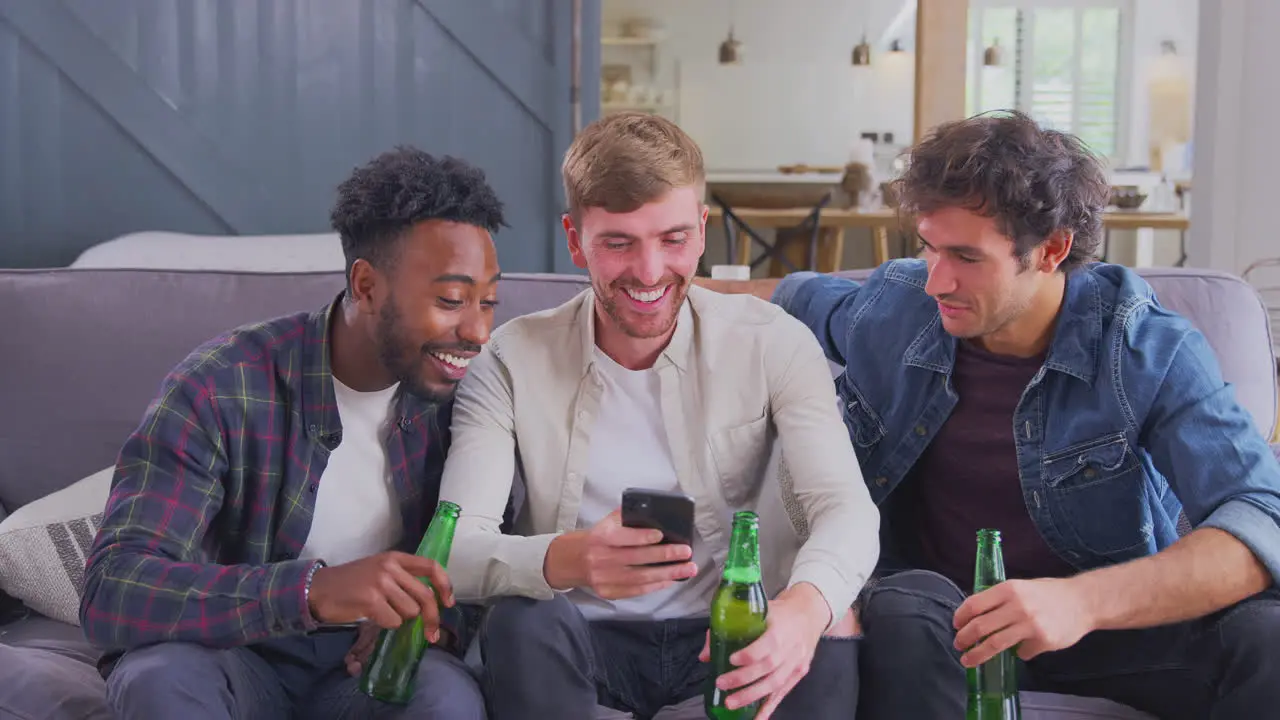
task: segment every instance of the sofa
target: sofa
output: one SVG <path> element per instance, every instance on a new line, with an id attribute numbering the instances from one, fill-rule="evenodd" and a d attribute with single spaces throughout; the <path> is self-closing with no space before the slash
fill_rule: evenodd
<path id="1" fill-rule="evenodd" d="M 104 684 L 95 667 L 96 653 L 86 644 L 74 619 L 85 551 L 95 529 L 116 454 L 168 370 L 198 343 L 229 327 L 275 315 L 316 308 L 331 300 L 343 285 L 341 272 L 240 272 L 191 270 L 63 268 L 0 271 L 0 358 L 5 358 L 0 377 L 0 586 L 7 594 L 0 596 L 0 717 L 59 718 L 106 718 Z M 1265 313 L 1256 293 L 1237 277 L 1195 270 L 1145 269 L 1164 304 L 1191 317 L 1207 335 L 1239 397 L 1269 438 L 1277 417 L 1275 364 Z M 496 322 L 566 301 L 585 286 L 581 276 L 513 274 L 504 277 Z M 1140 718 L 1145 716 L 1104 701 L 1026 693 L 1023 704 L 1026 718 Z M 840 273 L 860 277 L 866 271 Z"/>

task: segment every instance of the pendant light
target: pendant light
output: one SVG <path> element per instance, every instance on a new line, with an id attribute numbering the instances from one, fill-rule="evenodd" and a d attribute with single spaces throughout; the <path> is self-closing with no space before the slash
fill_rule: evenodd
<path id="1" fill-rule="evenodd" d="M 719 46 L 718 57 L 720 65 L 736 65 L 741 64 L 742 60 L 743 48 L 742 43 L 735 38 L 733 33 L 734 21 L 733 7 L 731 3 L 730 8 L 730 20 L 728 36 Z"/>
<path id="2" fill-rule="evenodd" d="M 741 52 L 742 44 L 734 38 L 732 25 L 727 37 L 719 46 L 719 63 L 723 65 L 736 65 L 741 64 Z"/>
<path id="3" fill-rule="evenodd" d="M 866 40 L 865 33 L 860 43 L 853 48 L 852 55 L 852 64 L 855 66 L 865 66 L 870 64 L 870 47 Z"/>
<path id="4" fill-rule="evenodd" d="M 866 66 L 871 64 L 871 48 L 867 40 L 867 30 L 870 26 L 870 0 L 866 0 L 864 7 L 866 11 L 864 18 L 864 27 L 860 43 L 855 46 L 851 54 L 851 62 L 853 66 Z"/>
<path id="5" fill-rule="evenodd" d="M 1002 49 L 999 44 L 999 37 L 993 39 L 993 44 L 984 50 L 984 66 L 993 67 L 1002 65 Z"/>

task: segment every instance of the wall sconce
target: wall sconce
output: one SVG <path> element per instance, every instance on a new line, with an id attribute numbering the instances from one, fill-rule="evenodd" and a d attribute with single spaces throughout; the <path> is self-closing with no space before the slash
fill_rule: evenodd
<path id="1" fill-rule="evenodd" d="M 984 66 L 993 67 L 1002 65 L 1002 48 L 1000 47 L 998 38 L 995 38 L 992 45 L 984 50 Z"/>
<path id="2" fill-rule="evenodd" d="M 864 66 L 869 65 L 871 60 L 870 55 L 871 50 L 864 34 L 860 43 L 853 48 L 852 55 L 852 64 L 855 66 Z"/>
<path id="3" fill-rule="evenodd" d="M 902 47 L 900 39 L 894 39 L 891 43 L 889 48 L 889 52 L 894 53 L 901 53 L 905 52 Z"/>
<path id="4" fill-rule="evenodd" d="M 1177 54 L 1175 42 L 1171 40 L 1165 40 L 1161 42 L 1162 55 L 1175 55 Z"/>

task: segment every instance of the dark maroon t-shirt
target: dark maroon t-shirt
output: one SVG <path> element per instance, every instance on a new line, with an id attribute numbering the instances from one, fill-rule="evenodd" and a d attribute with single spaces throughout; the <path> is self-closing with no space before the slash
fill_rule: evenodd
<path id="1" fill-rule="evenodd" d="M 921 567 L 946 575 L 965 591 L 972 591 L 977 531 L 984 528 L 1000 529 L 1007 576 L 1011 578 L 1057 577 L 1074 574 L 1074 569 L 1052 552 L 1036 530 L 1023 497 L 1019 479 L 1012 419 L 1023 392 L 1044 361 L 1044 356 L 1023 358 L 995 355 L 964 341 L 959 341 L 952 380 L 959 399 L 954 410 L 899 488 L 904 495 L 896 506 L 907 518 L 897 526 L 912 537 L 901 538 L 915 547 Z"/>

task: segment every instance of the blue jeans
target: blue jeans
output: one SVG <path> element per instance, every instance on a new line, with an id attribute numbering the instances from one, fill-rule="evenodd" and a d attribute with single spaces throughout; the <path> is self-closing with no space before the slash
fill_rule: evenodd
<path id="1" fill-rule="evenodd" d="M 1155 628 L 1091 633 L 1072 647 L 1019 664 L 1021 689 L 1110 699 L 1168 720 L 1266 718 L 1280 704 L 1280 593 L 1273 589 L 1205 618 Z M 923 718 L 964 717 L 966 689 L 965 673 L 953 644 L 955 635 L 951 618 L 966 595 L 945 577 L 918 569 L 888 576 L 867 593 L 860 615 L 864 636 L 860 665 L 862 690 L 859 720 L 917 717 Z"/>
<path id="2" fill-rule="evenodd" d="M 493 720 L 589 719 L 600 705 L 650 719 L 662 709 L 703 694 L 708 668 L 698 658 L 709 625 L 706 618 L 653 621 L 586 621 L 574 605 L 562 595 L 545 602 L 513 596 L 496 601 L 482 622 L 480 637 L 485 669 L 484 684 Z M 816 651 L 809 672 L 784 699 L 774 717 L 780 720 L 795 718 L 852 718 L 858 695 L 857 666 L 858 640 L 851 638 L 823 638 Z"/>
<path id="3" fill-rule="evenodd" d="M 354 630 L 290 638 L 247 647 L 217 650 L 190 643 L 164 643 L 130 651 L 123 655 L 107 677 L 107 700 L 119 718 L 153 718 L 263 720 L 279 720 L 292 717 L 321 720 L 352 720 L 367 718 L 413 718 L 417 720 L 484 720 L 486 712 L 476 677 L 459 658 L 443 650 L 429 648 L 418 669 L 416 691 L 407 707 L 376 702 L 359 691 L 356 679 L 347 673 L 343 660 L 355 639 Z"/>

